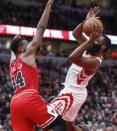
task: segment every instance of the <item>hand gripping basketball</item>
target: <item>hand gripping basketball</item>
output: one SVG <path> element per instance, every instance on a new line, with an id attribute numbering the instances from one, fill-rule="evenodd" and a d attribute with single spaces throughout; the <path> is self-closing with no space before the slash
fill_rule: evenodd
<path id="1" fill-rule="evenodd" d="M 87 19 L 83 26 L 83 32 L 88 36 L 90 36 L 92 28 L 91 30 L 91 26 L 94 26 L 96 29 L 97 31 L 99 28 L 103 29 L 103 23 L 101 22 L 102 21 L 95 17 L 91 17 Z"/>
<path id="2" fill-rule="evenodd" d="M 90 37 L 90 40 L 94 42 L 96 40 L 101 36 L 103 29 L 102 28 L 96 29 L 95 26 L 92 25 L 91 28 L 91 33 L 89 39 Z"/>

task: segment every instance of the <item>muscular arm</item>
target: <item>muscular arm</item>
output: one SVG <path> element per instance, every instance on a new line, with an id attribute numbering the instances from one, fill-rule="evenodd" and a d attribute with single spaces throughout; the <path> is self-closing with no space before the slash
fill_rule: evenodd
<path id="1" fill-rule="evenodd" d="M 32 41 L 30 42 L 28 46 L 25 54 L 23 59 L 24 59 L 25 62 L 30 64 L 34 62 L 35 55 L 36 51 L 40 44 L 42 40 L 43 36 L 44 33 L 46 28 L 47 28 L 48 20 L 50 15 L 51 9 L 53 2 L 53 0 L 49 0 L 43 13 L 40 20 L 37 25 L 37 28 L 35 36 L 34 36 Z"/>
<path id="2" fill-rule="evenodd" d="M 37 28 L 36 33 L 32 41 L 29 46 L 29 47 L 33 48 L 34 52 L 34 54 L 36 50 L 39 46 L 42 40 L 42 38 L 46 28 L 47 28 L 47 26 L 50 14 L 53 1 L 54 0 L 49 0 L 43 13 L 40 20 L 37 25 Z"/>
<path id="3" fill-rule="evenodd" d="M 89 57 L 91 58 L 83 56 L 84 52 L 92 45 L 97 37 L 99 37 L 99 36 L 101 32 L 100 28 L 98 31 L 97 31 L 93 29 L 92 31 L 92 35 L 91 33 L 90 37 L 88 41 L 87 39 L 83 34 L 83 25 L 86 20 L 91 17 L 96 17 L 96 16 L 100 11 L 99 7 L 95 7 L 92 9 L 90 9 L 87 15 L 85 20 L 74 29 L 73 34 L 74 38 L 79 42 L 80 46 L 70 54 L 69 59 L 70 57 L 71 61 L 77 65 L 78 65 L 84 68 L 86 74 L 89 75 L 94 73 L 100 66 L 99 60 L 98 62 L 94 57 Z"/>
<path id="4" fill-rule="evenodd" d="M 84 43 L 87 39 L 83 34 L 83 25 L 87 19 L 89 19 L 91 17 L 96 17 L 97 15 L 100 11 L 99 7 L 94 7 L 93 9 L 91 8 L 88 13 L 85 20 L 76 27 L 73 32 L 73 35 L 78 42 L 80 44 Z"/>
<path id="5" fill-rule="evenodd" d="M 77 65 L 81 66 L 82 67 L 85 69 L 85 73 L 88 75 L 90 75 L 94 73 L 100 66 L 100 64 L 98 60 L 97 60 L 93 57 L 87 57 L 83 56 L 84 52 L 93 44 L 94 40 L 92 39 L 90 39 L 86 41 L 78 47 L 69 55 L 69 59 L 74 63 Z M 90 72 L 89 70 L 90 68 Z"/>
<path id="6" fill-rule="evenodd" d="M 77 26 L 73 31 L 73 35 L 75 39 L 76 39 L 79 44 L 80 44 L 84 43 L 87 39 L 83 34 L 83 24 L 84 24 L 86 20 L 85 20 Z"/>

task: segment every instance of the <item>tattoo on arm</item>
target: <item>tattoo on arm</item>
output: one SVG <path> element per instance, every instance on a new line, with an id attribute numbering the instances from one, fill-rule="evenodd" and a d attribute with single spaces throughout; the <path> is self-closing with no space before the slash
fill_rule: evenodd
<path id="1" fill-rule="evenodd" d="M 54 0 L 49 0 L 43 13 L 40 20 L 37 25 L 37 28 L 35 36 L 34 35 L 33 39 L 28 46 L 27 50 L 28 50 L 29 53 L 27 54 L 30 54 L 34 52 L 35 55 L 36 50 L 39 46 L 42 41 L 43 35 L 45 31 L 45 30 L 47 27 L 48 22 L 50 14 L 53 1 Z"/>

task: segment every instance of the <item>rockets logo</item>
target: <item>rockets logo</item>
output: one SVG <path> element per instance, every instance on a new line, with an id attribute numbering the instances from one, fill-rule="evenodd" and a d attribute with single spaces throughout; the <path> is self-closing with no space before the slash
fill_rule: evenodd
<path id="1" fill-rule="evenodd" d="M 61 115 L 63 115 L 69 110 L 73 103 L 73 98 L 72 94 L 68 93 L 64 94 L 62 94 L 53 100 L 50 104 L 52 106 L 53 106 L 56 111 Z"/>

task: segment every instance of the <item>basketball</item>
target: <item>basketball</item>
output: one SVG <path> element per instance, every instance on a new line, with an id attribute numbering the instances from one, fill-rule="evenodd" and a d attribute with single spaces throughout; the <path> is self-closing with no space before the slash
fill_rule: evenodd
<path id="1" fill-rule="evenodd" d="M 93 17 L 89 18 L 84 24 L 83 27 L 83 31 L 88 37 L 91 33 L 91 25 L 94 25 L 97 30 L 99 27 L 103 28 L 103 23 L 102 23 L 100 19 L 99 21 L 99 19 L 95 17 Z"/>

